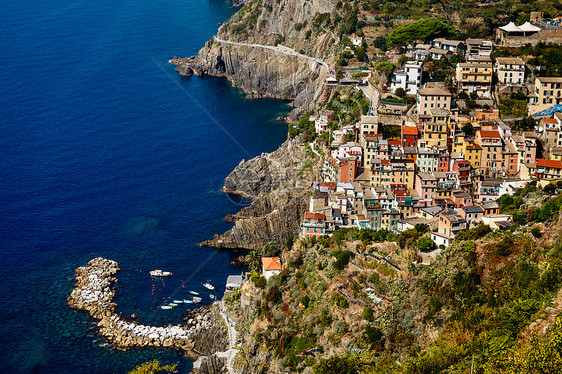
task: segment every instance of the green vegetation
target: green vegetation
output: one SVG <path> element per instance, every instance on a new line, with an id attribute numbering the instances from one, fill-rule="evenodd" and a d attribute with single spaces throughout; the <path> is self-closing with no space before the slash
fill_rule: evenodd
<path id="1" fill-rule="evenodd" d="M 529 44 L 520 48 L 511 48 L 501 47 L 494 51 L 494 57 L 516 57 L 535 56 L 528 60 L 528 64 L 537 67 L 541 66 L 540 70 L 535 70 L 534 73 L 540 76 L 562 76 L 562 50 L 558 44 L 540 42 L 534 47 Z"/>
<path id="2" fill-rule="evenodd" d="M 138 366 L 127 374 L 146 374 L 167 373 L 177 373 L 176 367 L 177 369 L 177 364 L 173 365 L 166 365 L 162 366 L 161 362 L 155 359 L 155 360 L 144 363 Z"/>
<path id="3" fill-rule="evenodd" d="M 520 117 L 524 117 L 527 113 L 527 102 L 524 98 L 523 100 L 518 100 L 510 98 L 502 98 L 501 103 L 499 107 L 501 114 L 507 116 Z"/>
<path id="4" fill-rule="evenodd" d="M 458 233 L 455 237 L 455 239 L 459 241 L 470 240 L 476 240 L 481 238 L 485 236 L 492 231 L 490 227 L 487 225 L 481 224 L 477 226 L 468 230 L 465 230 Z"/>
<path id="5" fill-rule="evenodd" d="M 425 19 L 406 25 L 395 28 L 387 38 L 387 43 L 390 45 L 399 46 L 403 46 L 418 40 L 427 40 L 434 37 L 447 37 L 454 32 L 453 31 L 452 27 L 435 18 L 428 18 L 430 19 Z"/>
<path id="6" fill-rule="evenodd" d="M 418 240 L 416 244 L 416 245 L 419 250 L 424 252 L 428 252 L 434 250 L 436 246 L 434 241 L 428 237 L 423 237 L 419 239 Z"/>
<path id="7" fill-rule="evenodd" d="M 280 275 L 261 285 L 263 297 L 255 300 L 257 310 L 252 318 L 259 319 L 258 328 L 253 334 L 260 349 L 278 359 L 283 367 L 293 372 L 302 372 L 307 366 L 315 372 L 398 373 L 466 373 L 473 364 L 475 373 L 545 373 L 556 372 L 561 364 L 561 348 L 562 320 L 558 321 L 546 336 L 530 340 L 522 339 L 530 322 L 542 317 L 547 307 L 562 285 L 562 239 L 549 240 L 540 222 L 548 221 L 557 222 L 562 202 L 562 195 L 557 194 L 559 186 L 553 183 L 545 190 L 530 184 L 517 191 L 514 196 L 501 196 L 498 200 L 501 211 L 517 215 L 524 212 L 526 220 L 535 224 L 532 228 L 521 227 L 511 230 L 491 232 L 489 226 L 481 225 L 458 234 L 456 240 L 429 265 L 421 265 L 416 247 L 422 250 L 434 249 L 434 244 L 427 236 L 430 231 L 428 225 L 419 225 L 396 236 L 385 230 L 374 231 L 351 228 L 336 230 L 332 236 L 301 239 L 284 255 L 287 262 Z M 389 256 L 403 259 L 398 270 L 381 259 Z M 329 357 L 322 353 L 335 347 L 344 348 L 345 354 Z M 253 282 L 262 282 L 257 274 L 252 274 Z M 557 224 L 552 230 L 560 230 Z M 538 370 L 544 364 L 545 371 Z"/>

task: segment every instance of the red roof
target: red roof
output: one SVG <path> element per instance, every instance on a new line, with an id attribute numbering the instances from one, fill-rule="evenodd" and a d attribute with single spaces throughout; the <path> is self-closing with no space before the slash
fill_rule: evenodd
<path id="1" fill-rule="evenodd" d="M 388 144 L 391 146 L 398 146 L 402 144 L 398 141 L 390 141 L 389 139 Z"/>
<path id="2" fill-rule="evenodd" d="M 409 126 L 403 126 L 402 129 L 402 134 L 409 135 L 416 135 L 418 134 L 418 130 L 417 127 Z"/>
<path id="3" fill-rule="evenodd" d="M 310 218 L 325 219 L 325 215 L 324 214 L 320 214 L 311 212 L 307 212 L 305 215 L 305 218 Z"/>
<path id="4" fill-rule="evenodd" d="M 268 270 L 281 270 L 281 262 L 279 257 L 262 257 L 262 261 L 263 269 L 267 271 Z"/>
<path id="5" fill-rule="evenodd" d="M 381 160 L 381 164 L 390 164 L 390 160 Z"/>
<path id="6" fill-rule="evenodd" d="M 560 160 L 552 160 L 540 159 L 536 159 L 536 166 L 539 167 L 553 168 L 562 169 L 562 161 Z"/>
<path id="7" fill-rule="evenodd" d="M 547 123 L 556 124 L 559 122 L 555 119 L 551 119 L 550 118 L 546 119 L 543 119 L 544 123 Z"/>
<path id="8" fill-rule="evenodd" d="M 323 182 L 319 185 L 322 187 L 328 187 L 329 190 L 335 190 L 336 188 L 336 183 L 334 182 Z"/>
<path id="9" fill-rule="evenodd" d="M 484 138 L 501 138 L 501 136 L 499 132 L 498 131 L 490 130 L 480 130 L 481 137 Z"/>

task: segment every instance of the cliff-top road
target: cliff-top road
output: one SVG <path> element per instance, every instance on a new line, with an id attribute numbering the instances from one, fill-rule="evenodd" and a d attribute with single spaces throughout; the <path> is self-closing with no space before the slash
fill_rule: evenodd
<path id="1" fill-rule="evenodd" d="M 213 37 L 216 42 L 234 45 L 243 46 L 254 48 L 260 48 L 267 49 L 284 54 L 292 56 L 299 58 L 304 58 L 322 65 L 329 71 L 327 72 L 332 72 L 330 65 L 321 59 L 301 54 L 287 47 L 279 46 L 274 46 L 258 44 L 254 44 L 237 42 L 230 41 L 219 38 L 216 36 Z"/>

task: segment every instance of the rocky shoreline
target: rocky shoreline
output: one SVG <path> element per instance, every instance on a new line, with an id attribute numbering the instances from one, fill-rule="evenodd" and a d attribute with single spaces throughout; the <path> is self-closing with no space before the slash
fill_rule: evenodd
<path id="1" fill-rule="evenodd" d="M 307 152 L 305 144 L 297 139 L 289 139 L 282 144 L 279 149 L 271 153 L 265 153 L 250 160 L 241 162 L 225 180 L 223 192 L 240 195 L 253 201 L 251 205 L 243 208 L 233 218 L 234 227 L 222 235 L 216 235 L 213 239 L 202 242 L 202 246 L 231 249 L 240 248 L 251 250 L 259 249 L 272 240 L 283 246 L 287 238 L 299 236 L 300 225 L 308 206 L 310 192 L 309 188 L 315 180 L 318 180 L 320 167 L 316 158 Z"/>
<path id="2" fill-rule="evenodd" d="M 125 317 L 115 311 L 117 305 L 113 300 L 115 293 L 113 286 L 117 281 L 115 275 L 120 269 L 118 263 L 114 261 L 98 257 L 88 262 L 87 266 L 77 268 L 75 272 L 76 284 L 68 299 L 68 305 L 73 308 L 87 312 L 93 318 L 99 321 L 97 325 L 100 334 L 105 337 L 116 346 L 121 348 L 140 347 L 163 347 L 175 349 L 185 352 L 189 357 L 197 357 L 210 354 L 225 348 L 227 344 L 224 327 L 213 311 L 213 307 L 204 307 L 193 310 L 185 325 L 174 325 L 162 327 L 144 325 L 132 320 L 132 316 Z"/>

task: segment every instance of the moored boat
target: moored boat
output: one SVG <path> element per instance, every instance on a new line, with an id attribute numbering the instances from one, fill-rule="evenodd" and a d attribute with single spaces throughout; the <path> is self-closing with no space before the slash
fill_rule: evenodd
<path id="1" fill-rule="evenodd" d="M 215 298 L 215 295 L 213 294 L 211 294 L 209 295 L 212 300 L 216 299 Z"/>
<path id="2" fill-rule="evenodd" d="M 167 305 L 163 305 L 159 307 L 164 310 L 169 310 L 173 308 L 172 306 Z"/>
<path id="3" fill-rule="evenodd" d="M 209 290 L 212 291 L 216 290 L 215 289 L 215 287 L 209 282 L 205 283 L 204 282 L 203 287 L 204 287 Z"/>
<path id="4" fill-rule="evenodd" d="M 183 303 L 188 304 L 192 304 L 195 302 L 192 300 L 183 300 Z"/>
<path id="5" fill-rule="evenodd" d="M 181 304 L 185 302 L 182 300 L 173 300 L 174 303 L 179 304 Z"/>
<path id="6" fill-rule="evenodd" d="M 174 308 L 179 306 L 177 305 L 179 304 L 174 303 L 170 303 L 169 306 L 174 307 Z"/>
<path id="7" fill-rule="evenodd" d="M 189 291 L 190 294 L 197 296 L 199 295 L 199 293 L 195 291 Z"/>
<path id="8" fill-rule="evenodd" d="M 167 272 L 163 271 L 160 269 L 155 269 L 157 270 L 150 271 L 150 275 L 154 277 L 168 277 L 172 276 L 172 274 L 171 272 Z"/>
<path id="9" fill-rule="evenodd" d="M 193 297 L 192 301 L 194 302 L 192 303 L 200 303 L 202 300 L 202 298 L 198 297 Z"/>

